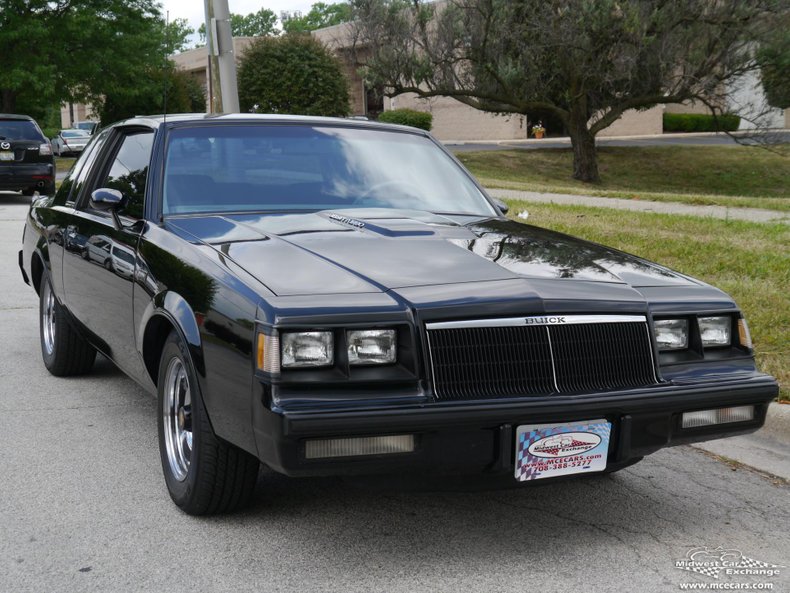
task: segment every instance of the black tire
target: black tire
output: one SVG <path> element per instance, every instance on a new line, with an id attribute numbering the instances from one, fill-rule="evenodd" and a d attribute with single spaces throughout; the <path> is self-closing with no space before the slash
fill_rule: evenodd
<path id="1" fill-rule="evenodd" d="M 52 292 L 50 279 L 46 273 L 42 276 L 40 291 L 40 338 L 43 361 L 49 372 L 56 376 L 67 376 L 85 374 L 92 368 L 96 355 L 96 351 L 70 324 L 63 309 Z"/>
<path id="2" fill-rule="evenodd" d="M 189 515 L 206 515 L 231 512 L 248 505 L 253 496 L 259 468 L 258 458 L 218 438 L 213 431 L 205 409 L 191 358 L 181 338 L 173 330 L 166 340 L 160 360 L 158 379 L 158 429 L 160 456 L 168 493 L 177 506 Z M 191 431 L 191 450 L 183 447 L 177 433 L 186 429 Z M 185 393 L 189 393 L 187 406 L 186 401 Z M 188 459 L 185 464 L 178 460 Z M 167 395 L 177 392 L 182 395 Z"/>
<path id="3" fill-rule="evenodd" d="M 25 196 L 33 196 L 36 190 L 34 189 L 36 188 L 29 188 L 22 190 L 22 192 L 21 193 Z"/>

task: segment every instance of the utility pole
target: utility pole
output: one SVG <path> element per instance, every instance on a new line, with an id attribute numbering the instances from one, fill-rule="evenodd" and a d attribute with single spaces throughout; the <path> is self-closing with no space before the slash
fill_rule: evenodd
<path id="1" fill-rule="evenodd" d="M 239 106 L 235 59 L 232 34 L 230 24 L 230 16 L 228 0 L 205 0 L 207 49 L 209 62 L 209 78 L 210 108 L 211 113 L 230 113 L 239 111 Z"/>

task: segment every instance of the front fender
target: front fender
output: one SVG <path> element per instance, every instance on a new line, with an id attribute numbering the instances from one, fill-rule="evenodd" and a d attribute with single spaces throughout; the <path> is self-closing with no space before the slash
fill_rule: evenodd
<path id="1" fill-rule="evenodd" d="M 187 346 L 190 352 L 195 370 L 200 378 L 205 377 L 205 366 L 203 354 L 202 341 L 196 315 L 191 307 L 181 295 L 172 291 L 165 291 L 158 294 L 149 302 L 143 315 L 136 336 L 138 351 L 142 353 L 148 365 L 148 357 L 145 350 L 151 346 L 147 343 L 151 338 L 152 325 L 156 325 L 157 317 L 167 320 L 178 333 Z M 156 382 L 156 377 L 152 377 L 153 381 Z"/>

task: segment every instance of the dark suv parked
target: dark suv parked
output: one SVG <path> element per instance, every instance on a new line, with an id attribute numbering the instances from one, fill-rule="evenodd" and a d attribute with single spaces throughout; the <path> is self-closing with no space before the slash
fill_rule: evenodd
<path id="1" fill-rule="evenodd" d="M 31 195 L 36 191 L 46 194 L 55 192 L 55 167 L 51 145 L 34 120 L 28 116 L 22 115 L 0 114 L 0 190 L 22 191 L 26 195 Z"/>

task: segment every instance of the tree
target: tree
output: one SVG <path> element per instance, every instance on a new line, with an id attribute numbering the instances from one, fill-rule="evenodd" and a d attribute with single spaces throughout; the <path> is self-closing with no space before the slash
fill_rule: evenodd
<path id="1" fill-rule="evenodd" d="M 298 12 L 281 12 L 281 19 L 285 33 L 304 33 L 350 21 L 352 12 L 350 3 L 342 2 L 332 4 L 328 4 L 323 2 L 318 2 L 313 5 L 308 13 L 303 15 Z"/>
<path id="2" fill-rule="evenodd" d="M 349 96 L 347 84 L 339 62 L 324 45 L 310 35 L 287 34 L 280 37 L 263 37 L 253 43 L 243 54 L 238 69 L 239 98 L 242 111 L 330 116 L 346 116 L 349 112 Z"/>
<path id="3" fill-rule="evenodd" d="M 768 104 L 775 108 L 790 109 L 790 18 L 784 25 L 776 28 L 758 51 L 757 58 L 760 65 L 760 73 Z"/>
<path id="4" fill-rule="evenodd" d="M 189 36 L 195 32 L 184 19 L 176 19 L 167 23 L 160 17 L 151 22 L 141 41 L 151 48 L 145 59 L 137 63 L 130 63 L 127 74 L 112 71 L 106 72 L 101 94 L 91 93 L 91 101 L 103 125 L 138 115 L 152 115 L 167 112 L 205 112 L 205 93 L 201 85 L 188 73 L 177 70 L 175 64 L 167 57 L 187 47 Z M 127 75 L 132 77 L 133 85 L 122 77 Z"/>
<path id="5" fill-rule="evenodd" d="M 723 109 L 726 83 L 755 67 L 753 43 L 770 28 L 774 15 L 787 10 L 786 0 L 547 0 L 452 0 L 436 4 L 421 0 L 354 0 L 355 46 L 368 85 L 382 85 L 390 96 L 411 91 L 421 97 L 448 96 L 483 111 L 520 114 L 549 113 L 560 119 L 568 130 L 573 148 L 573 178 L 596 182 L 599 178 L 595 146 L 595 135 L 615 122 L 629 109 L 645 109 L 657 104 L 699 101 L 716 110 Z"/>
<path id="6" fill-rule="evenodd" d="M 117 121 L 139 115 L 149 115 L 165 113 L 205 112 L 206 108 L 205 92 L 201 84 L 187 72 L 178 70 L 172 61 L 164 68 L 152 68 L 140 82 L 135 93 L 122 92 L 107 94 L 97 106 L 102 125 L 107 125 Z"/>
<path id="7" fill-rule="evenodd" d="M 233 13 L 230 14 L 230 23 L 232 36 L 237 37 L 253 37 L 275 35 L 279 34 L 279 30 L 276 27 L 277 17 L 275 13 L 269 9 L 261 8 L 258 12 L 245 15 L 241 15 Z M 205 24 L 201 24 L 198 30 L 201 42 L 205 43 L 206 39 L 206 31 Z"/>
<path id="8" fill-rule="evenodd" d="M 190 30 L 179 19 L 166 27 L 156 0 L 74 0 L 55 2 L 40 0 L 0 0 L 0 54 L 2 61 L 0 68 L 0 111 L 15 112 L 18 103 L 32 107 L 57 105 L 63 102 L 99 102 L 104 95 L 135 94 L 143 76 L 149 74 L 152 68 L 164 66 L 166 54 L 182 47 Z"/>

